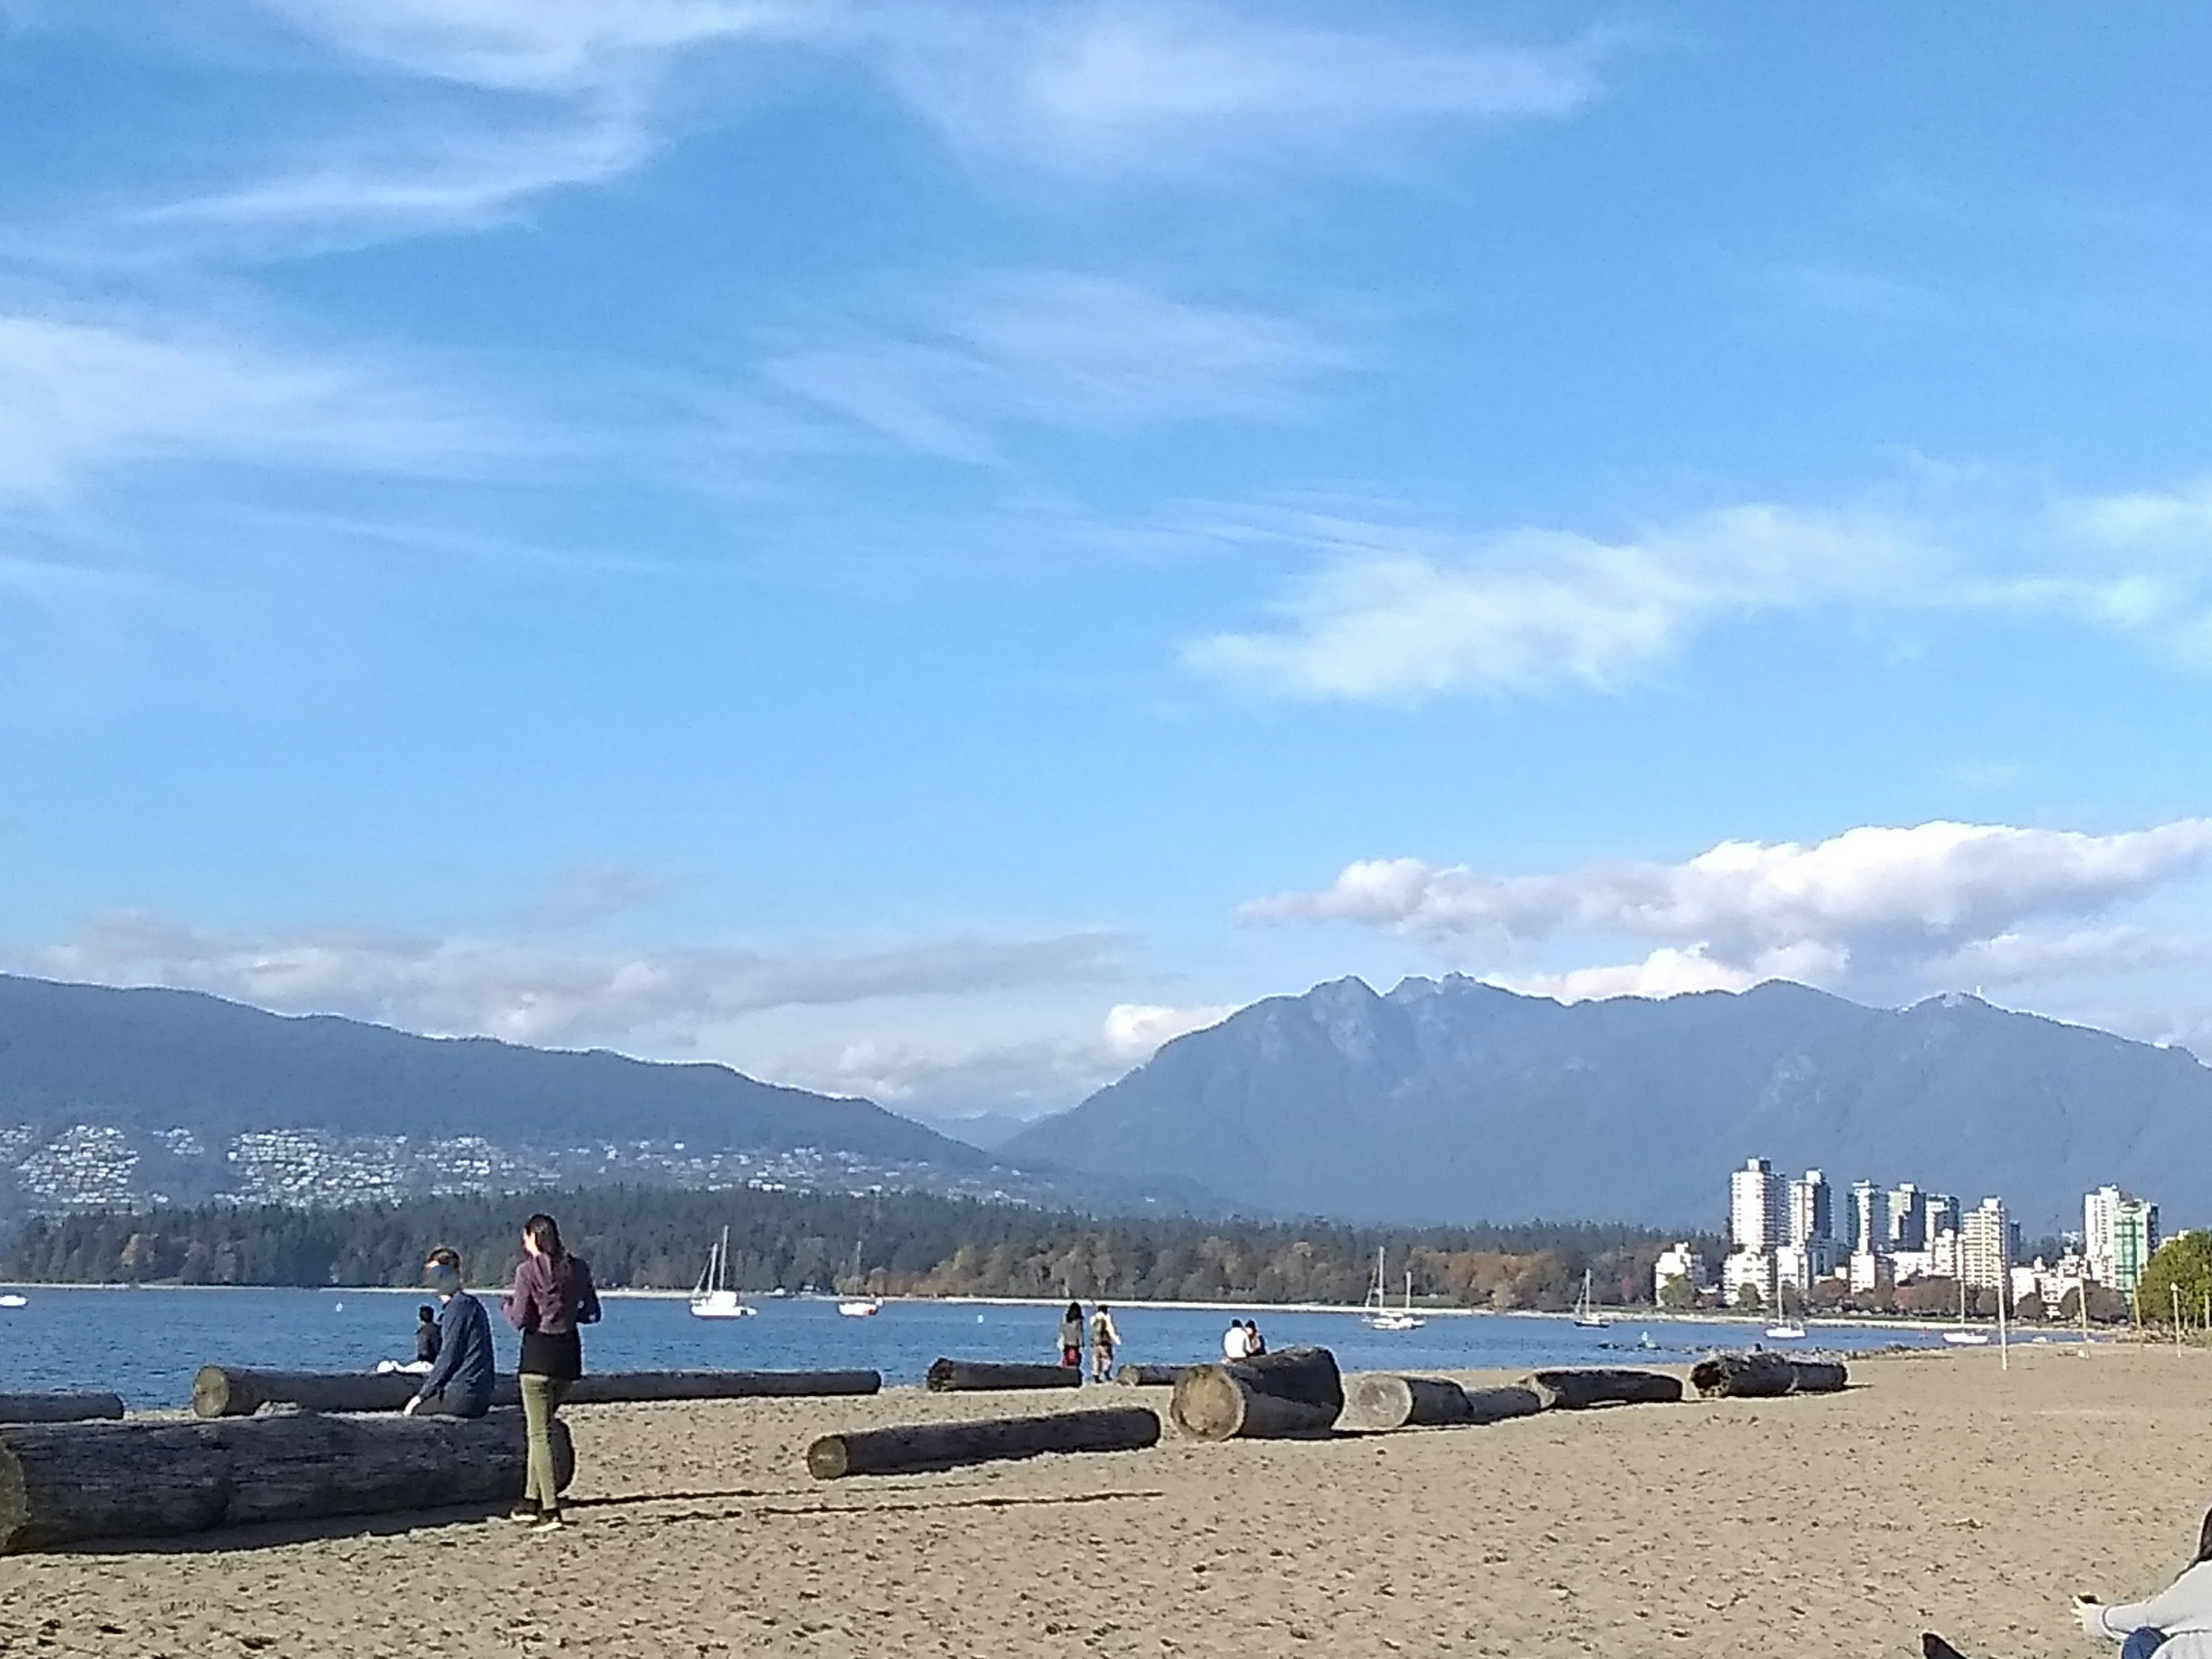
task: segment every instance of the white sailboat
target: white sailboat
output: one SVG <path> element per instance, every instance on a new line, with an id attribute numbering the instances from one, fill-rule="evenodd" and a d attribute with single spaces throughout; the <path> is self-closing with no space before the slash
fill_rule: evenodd
<path id="1" fill-rule="evenodd" d="M 1369 1310 L 1363 1316 L 1363 1322 L 1371 1329 L 1388 1332 L 1402 1332 L 1420 1328 L 1426 1322 L 1413 1314 L 1410 1304 L 1412 1273 L 1409 1267 L 1405 1276 L 1405 1304 L 1401 1310 L 1389 1310 L 1385 1304 L 1383 1282 L 1385 1260 L 1384 1250 L 1378 1249 L 1376 1274 L 1364 1306 Z"/>
<path id="2" fill-rule="evenodd" d="M 757 1310 L 743 1303 L 735 1289 L 727 1287 L 729 1229 L 725 1225 L 719 1243 L 710 1249 L 710 1260 L 696 1288 L 689 1308 L 693 1316 L 705 1319 L 732 1319 L 752 1316 Z"/>
<path id="3" fill-rule="evenodd" d="M 1592 1272 L 1586 1268 L 1580 1296 L 1574 1309 L 1573 1322 L 1576 1326 L 1590 1328 L 1607 1328 L 1611 1322 L 1609 1319 L 1596 1313 L 1592 1295 Z"/>
<path id="4" fill-rule="evenodd" d="M 837 1305 L 838 1314 L 848 1317 L 872 1317 L 879 1313 L 881 1307 L 880 1300 L 869 1295 L 840 1300 Z M 857 1280 L 861 1275 L 862 1241 L 857 1240 L 853 1261 L 852 1277 Z"/>
<path id="5" fill-rule="evenodd" d="M 1962 1275 L 1960 1281 L 1960 1310 L 1958 1328 L 1943 1332 L 1943 1340 L 1952 1346 L 1986 1346 L 1991 1339 L 1987 1332 L 1967 1328 L 1966 1287 Z"/>

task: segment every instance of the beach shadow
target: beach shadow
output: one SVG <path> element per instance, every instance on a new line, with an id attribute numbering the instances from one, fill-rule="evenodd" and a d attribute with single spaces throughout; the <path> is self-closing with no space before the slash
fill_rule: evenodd
<path id="1" fill-rule="evenodd" d="M 507 1513 L 508 1504 L 476 1505 L 398 1513 L 331 1517 L 311 1522 L 275 1522 L 224 1528 L 167 1538 L 104 1540 L 70 1546 L 52 1553 L 76 1555 L 196 1555 L 258 1550 L 340 1538 L 398 1536 L 418 1530 L 489 1521 Z"/>
<path id="2" fill-rule="evenodd" d="M 761 1518 L 805 1518 L 829 1515 L 879 1515 L 890 1513 L 933 1513 L 956 1510 L 1001 1509 L 1050 1505 L 1070 1505 L 1162 1498 L 1167 1495 L 1164 1491 L 1145 1490 L 1051 1496 L 951 1498 L 932 1501 L 917 1499 L 909 1495 L 910 1489 L 894 1489 L 899 1495 L 887 1497 L 887 1501 L 763 1505 L 719 1510 L 700 1510 L 650 1517 L 654 1525 L 673 1522 L 743 1521 Z"/>

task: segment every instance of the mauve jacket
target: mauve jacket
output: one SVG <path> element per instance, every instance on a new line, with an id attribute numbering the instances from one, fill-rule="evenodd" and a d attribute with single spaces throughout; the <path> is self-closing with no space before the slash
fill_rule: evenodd
<path id="1" fill-rule="evenodd" d="M 573 1255 L 564 1255 L 558 1264 L 547 1256 L 526 1255 L 515 1273 L 512 1287 L 502 1304 L 507 1322 L 520 1332 L 558 1338 L 574 1334 L 580 1325 L 599 1322 L 602 1312 L 586 1261 Z"/>

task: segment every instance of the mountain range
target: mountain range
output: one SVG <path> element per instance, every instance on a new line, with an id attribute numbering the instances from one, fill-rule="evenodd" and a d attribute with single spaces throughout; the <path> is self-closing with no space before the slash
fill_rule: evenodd
<path id="1" fill-rule="evenodd" d="M 2081 1193 L 2110 1181 L 2165 1200 L 2171 1224 L 2212 1179 L 2212 1073 L 2190 1054 L 1949 994 L 1899 1010 L 1871 1009 L 1801 985 L 1775 981 L 1747 991 L 1563 1004 L 1454 977 L 1407 979 L 1385 995 L 1352 977 L 1253 1004 L 1215 1026 L 1170 1042 L 1149 1062 L 1067 1112 L 1035 1123 L 998 1149 L 1013 1164 L 1141 1181 L 1181 1176 L 1245 1213 L 1323 1213 L 1364 1222 L 1595 1218 L 1664 1225 L 1717 1227 L 1725 1217 L 1728 1171 L 1757 1154 L 1787 1170 L 1820 1167 L 1839 1190 L 1863 1176 L 1979 1199 L 2001 1194 L 2030 1234 L 2080 1224 Z"/>

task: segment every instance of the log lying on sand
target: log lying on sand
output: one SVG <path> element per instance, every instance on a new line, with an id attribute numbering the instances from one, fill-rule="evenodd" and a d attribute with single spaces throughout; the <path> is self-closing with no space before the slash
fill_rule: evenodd
<path id="1" fill-rule="evenodd" d="M 1179 1428 L 1204 1440 L 1326 1435 L 1333 1430 L 1345 1404 L 1341 1379 L 1333 1354 L 1325 1348 L 1302 1346 L 1249 1359 L 1196 1366 L 1186 1370 L 1176 1382 L 1170 1411 Z"/>
<path id="2" fill-rule="evenodd" d="M 1476 1425 L 1535 1414 L 1543 1408 L 1543 1400 L 1533 1388 L 1523 1385 L 1505 1385 L 1465 1390 L 1472 1413 L 1468 1420 Z"/>
<path id="3" fill-rule="evenodd" d="M 1053 1364 L 968 1361 L 940 1357 L 931 1364 L 926 1376 L 926 1386 L 932 1391 L 975 1391 L 1080 1387 L 1082 1381 L 1081 1368 Z"/>
<path id="4" fill-rule="evenodd" d="M 1172 1386 L 1189 1367 L 1177 1364 L 1124 1364 L 1117 1369 L 1115 1377 L 1115 1382 L 1127 1386 Z"/>
<path id="5" fill-rule="evenodd" d="M 824 1480 L 848 1475 L 908 1474 L 1047 1453 L 1101 1452 L 1141 1449 L 1157 1444 L 1162 1429 L 1158 1414 L 1143 1407 L 1121 1407 L 968 1422 L 904 1425 L 821 1437 L 807 1450 L 809 1473 Z"/>
<path id="6" fill-rule="evenodd" d="M 1472 1408 L 1465 1389 L 1451 1380 L 1389 1374 L 1364 1374 L 1345 1381 L 1345 1405 L 1336 1426 L 1346 1430 L 1381 1431 L 1408 1426 L 1433 1426 L 1465 1424 L 1472 1420 Z"/>
<path id="7" fill-rule="evenodd" d="M 526 1485 L 526 1437 L 520 1412 L 498 1411 L 479 1419 L 370 1418 L 294 1413 L 240 1420 L 101 1423 L 0 1427 L 0 1554 L 63 1547 L 97 1540 L 177 1536 L 234 1526 L 460 1507 L 491 1508 L 519 1500 Z M 574 1471 L 574 1454 L 564 1425 L 554 1424 L 556 1478 L 564 1487 Z"/>
<path id="8" fill-rule="evenodd" d="M 1573 1369 L 1539 1370 L 1524 1379 L 1523 1385 L 1535 1393 L 1545 1409 L 1582 1409 L 1613 1404 L 1673 1403 L 1683 1399 L 1683 1385 L 1680 1378 L 1662 1373 L 1628 1369 Z"/>
<path id="9" fill-rule="evenodd" d="M 0 1394 L 0 1424 L 62 1423 L 121 1419 L 125 1413 L 122 1398 L 111 1393 L 41 1393 L 38 1394 Z"/>
<path id="10" fill-rule="evenodd" d="M 210 1365 L 202 1368 L 194 1381 L 192 1408 L 199 1418 L 246 1418 L 267 1404 L 325 1413 L 399 1411 L 418 1389 L 420 1377 L 405 1372 L 339 1374 L 270 1371 Z M 770 1371 L 685 1370 L 591 1373 L 572 1383 L 566 1399 L 572 1404 L 634 1403 L 662 1401 L 874 1394 L 881 1389 L 880 1373 L 871 1370 Z M 499 1407 L 519 1403 L 519 1388 L 513 1375 L 495 1378 L 492 1402 Z"/>
<path id="11" fill-rule="evenodd" d="M 1692 1367 L 1690 1379 L 1701 1397 L 1766 1398 L 1797 1394 L 1835 1392 L 1846 1387 L 1847 1371 L 1844 1362 L 1801 1359 L 1784 1354 L 1761 1352 L 1747 1354 L 1722 1354 L 1709 1356 Z"/>

